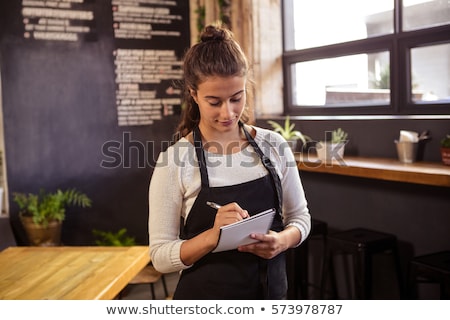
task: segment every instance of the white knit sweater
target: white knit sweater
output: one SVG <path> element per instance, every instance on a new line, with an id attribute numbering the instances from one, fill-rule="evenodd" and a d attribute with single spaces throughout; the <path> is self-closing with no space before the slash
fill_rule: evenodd
<path id="1" fill-rule="evenodd" d="M 180 223 L 180 217 L 186 218 L 201 188 L 201 179 L 194 147 L 187 139 L 183 138 L 160 154 L 151 179 L 149 190 L 149 233 L 150 253 L 153 265 L 160 271 L 165 273 L 178 271 L 189 267 L 180 261 L 180 250 L 182 241 L 179 237 Z M 307 203 L 294 156 L 284 139 L 277 133 L 271 130 L 255 127 L 256 132 L 255 141 L 266 156 L 267 154 L 274 165 L 281 180 L 283 193 L 283 221 L 285 226 L 290 225 L 296 226 L 302 234 L 302 241 L 307 237 L 310 231 L 310 216 Z M 238 184 L 256 179 L 269 174 L 250 145 L 240 152 L 222 155 L 205 152 L 210 187 L 217 187 Z"/>

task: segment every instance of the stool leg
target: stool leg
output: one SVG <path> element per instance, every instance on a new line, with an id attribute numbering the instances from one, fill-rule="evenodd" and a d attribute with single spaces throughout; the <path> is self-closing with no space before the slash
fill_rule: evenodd
<path id="1" fill-rule="evenodd" d="M 411 263 L 410 262 L 408 274 L 409 272 L 408 279 L 408 298 L 411 299 L 417 299 L 417 270 L 416 266 Z"/>
<path id="2" fill-rule="evenodd" d="M 450 298 L 450 281 L 447 276 L 447 279 L 441 279 L 440 282 L 440 299 L 443 300 L 449 300 Z"/>
<path id="3" fill-rule="evenodd" d="M 332 257 L 331 252 L 328 248 L 327 236 L 324 234 L 323 245 L 323 249 L 322 266 L 320 282 L 320 294 L 319 298 L 323 300 L 325 297 L 327 286 L 328 277 L 330 279 L 331 289 L 331 295 L 332 293 L 331 299 L 338 299 L 337 285 L 334 270 L 333 258 Z"/>
<path id="4" fill-rule="evenodd" d="M 152 283 L 150 283 L 150 285 L 152 296 L 153 301 L 155 298 L 155 293 L 154 284 Z"/>
<path id="5" fill-rule="evenodd" d="M 302 299 L 308 299 L 308 261 L 309 253 L 307 240 L 298 248 L 298 252 L 295 256 L 295 265 L 299 266 L 295 273 L 295 277 L 296 283 L 300 290 L 300 294 Z"/>
<path id="6" fill-rule="evenodd" d="M 365 248 L 361 248 L 358 253 L 354 259 L 356 296 L 357 299 L 370 299 L 372 291 L 372 280 L 371 276 L 372 268 L 372 262 L 369 254 L 367 254 Z"/>
<path id="7" fill-rule="evenodd" d="M 405 299 L 407 295 L 405 291 L 405 287 L 404 280 L 402 275 L 400 258 L 397 245 L 395 246 L 392 253 L 393 253 L 394 257 L 395 268 L 398 282 L 400 299 Z"/>
<path id="8" fill-rule="evenodd" d="M 165 278 L 164 273 L 161 277 L 163 285 L 163 287 L 166 299 L 169 296 L 167 287 Z"/>
<path id="9" fill-rule="evenodd" d="M 323 259 L 324 259 L 323 264 L 324 271 L 322 275 L 321 286 L 320 291 L 324 298 L 327 287 L 329 277 L 330 278 L 332 293 L 331 299 L 338 299 L 337 285 L 336 280 L 334 266 L 333 257 L 333 253 L 331 248 L 327 242 L 326 248 L 324 251 L 325 253 Z"/>
<path id="10" fill-rule="evenodd" d="M 295 276 L 296 272 L 295 259 L 294 257 L 295 253 L 295 248 L 291 248 L 286 251 L 286 271 L 287 275 L 288 285 L 287 299 L 291 300 L 292 299 L 297 299 L 297 290 Z"/>
<path id="11" fill-rule="evenodd" d="M 331 287 L 332 299 L 338 299 L 337 281 L 336 278 L 335 272 L 333 259 L 331 259 L 329 263 L 329 267 L 328 271 L 330 275 L 330 281 Z"/>
<path id="12" fill-rule="evenodd" d="M 325 284 L 324 286 L 325 275 L 328 270 L 327 269 L 326 259 L 327 249 L 327 238 L 325 234 L 323 237 L 323 249 L 322 266 L 320 278 L 320 290 L 319 297 L 320 299 L 324 299 L 325 293 Z"/>

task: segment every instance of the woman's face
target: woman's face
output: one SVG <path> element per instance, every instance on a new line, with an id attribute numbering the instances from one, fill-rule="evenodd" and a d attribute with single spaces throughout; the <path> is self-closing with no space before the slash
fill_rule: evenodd
<path id="1" fill-rule="evenodd" d="M 246 78 L 241 76 L 221 77 L 216 76 L 206 78 L 206 80 L 199 85 L 197 91 L 192 90 L 191 95 L 199 106 L 200 116 L 200 121 L 199 126 L 203 133 L 207 130 L 223 132 L 229 132 L 236 128 L 239 120 L 244 110 L 246 102 L 246 94 L 245 90 L 246 82 Z"/>

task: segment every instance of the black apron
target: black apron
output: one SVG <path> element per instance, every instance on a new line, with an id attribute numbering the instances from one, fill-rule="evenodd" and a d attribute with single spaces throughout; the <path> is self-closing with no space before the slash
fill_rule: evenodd
<path id="1" fill-rule="evenodd" d="M 240 299 L 252 300 L 257 299 L 285 299 L 287 287 L 285 260 L 285 252 L 269 260 L 261 258 L 253 254 L 231 250 L 229 251 L 207 254 L 189 268 L 182 271 L 173 299 L 217 299 L 222 300 L 231 299 L 235 300 Z M 189 239 L 212 227 L 214 223 L 216 210 L 206 205 L 207 200 L 222 204 L 236 202 L 252 215 L 271 208 L 276 208 L 277 212 L 270 229 L 278 232 L 284 229 L 281 216 L 281 183 L 270 161 L 261 151 L 252 137 L 240 122 L 240 127 L 246 135 L 247 139 L 259 155 L 264 165 L 268 170 L 270 174 L 255 180 L 235 185 L 220 187 L 210 187 L 200 132 L 198 127 L 193 131 L 194 143 L 201 175 L 201 190 L 192 207 L 185 223 L 181 225 L 181 239 Z"/>

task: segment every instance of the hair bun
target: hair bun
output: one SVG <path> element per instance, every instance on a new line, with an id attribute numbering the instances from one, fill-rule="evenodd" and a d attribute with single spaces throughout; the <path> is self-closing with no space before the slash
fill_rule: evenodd
<path id="1" fill-rule="evenodd" d="M 206 27 L 201 35 L 201 42 L 214 41 L 223 41 L 227 38 L 227 34 L 225 30 L 211 25 L 210 25 Z"/>

